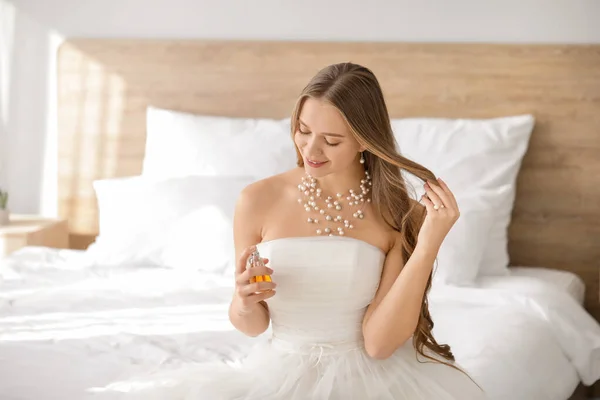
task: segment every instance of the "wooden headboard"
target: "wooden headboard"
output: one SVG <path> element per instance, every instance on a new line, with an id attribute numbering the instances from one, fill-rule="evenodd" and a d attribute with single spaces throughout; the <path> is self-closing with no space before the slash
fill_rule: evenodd
<path id="1" fill-rule="evenodd" d="M 304 85 L 319 69 L 331 63 L 345 61 L 361 63 L 373 70 L 381 82 L 392 117 L 448 117 L 485 118 L 530 113 L 536 116 L 536 125 L 518 180 L 517 198 L 510 230 L 509 248 L 512 265 L 541 266 L 573 271 L 583 278 L 587 286 L 586 307 L 600 320 L 599 285 L 600 241 L 600 45 L 531 45 L 269 42 L 71 39 L 59 49 L 58 72 L 59 175 L 58 180 L 59 214 L 69 220 L 73 247 L 82 249 L 92 241 L 98 229 L 96 202 L 91 183 L 94 179 L 138 174 L 141 170 L 145 139 L 145 110 L 148 105 L 211 115 L 282 118 L 290 115 L 295 99 Z"/>

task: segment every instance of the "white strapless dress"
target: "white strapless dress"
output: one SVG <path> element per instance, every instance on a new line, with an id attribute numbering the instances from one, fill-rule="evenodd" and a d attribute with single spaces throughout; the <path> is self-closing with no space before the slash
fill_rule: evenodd
<path id="1" fill-rule="evenodd" d="M 472 400 L 485 398 L 484 392 L 468 377 L 454 368 L 418 357 L 411 340 L 407 342 L 386 360 L 374 360 L 364 350 L 361 327 L 364 314 L 377 290 L 385 255 L 380 249 L 361 240 L 337 237 L 305 237 L 277 239 L 257 245 L 262 257 L 269 258 L 277 288 L 277 294 L 268 301 L 272 325 L 272 338 L 258 346 L 237 366 L 211 363 L 184 367 L 177 371 L 158 375 L 157 382 L 163 384 L 149 388 L 118 385 L 110 398 L 178 400 L 403 400 Z"/>

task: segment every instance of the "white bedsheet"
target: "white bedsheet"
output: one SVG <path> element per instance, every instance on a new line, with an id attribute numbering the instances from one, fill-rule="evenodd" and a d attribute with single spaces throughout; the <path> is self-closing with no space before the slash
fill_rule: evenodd
<path id="1" fill-rule="evenodd" d="M 233 362 L 259 341 L 266 340 L 269 332 L 258 338 L 249 338 L 234 330 L 227 318 L 227 308 L 232 289 L 230 277 L 148 268 L 123 267 L 116 269 L 98 267 L 81 269 L 76 262 L 80 253 L 37 248 L 30 248 L 10 258 L 0 269 L 3 281 L 0 287 L 0 398 L 4 400 L 82 399 L 85 388 L 101 385 L 160 365 L 214 359 Z M 493 400 L 566 400 L 580 379 L 589 385 L 600 377 L 600 327 L 569 294 L 540 286 L 533 294 L 525 294 L 508 288 L 464 288 L 438 287 L 430 296 L 431 309 L 435 324 L 434 332 L 439 342 L 451 344 L 458 361 L 482 383 Z"/>

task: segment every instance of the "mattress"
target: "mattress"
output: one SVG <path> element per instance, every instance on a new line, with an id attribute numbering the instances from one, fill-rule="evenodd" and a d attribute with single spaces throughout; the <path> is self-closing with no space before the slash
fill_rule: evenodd
<path id="1" fill-rule="evenodd" d="M 476 285 L 482 288 L 505 288 L 514 290 L 523 293 L 530 293 L 542 290 L 547 284 L 566 293 L 575 299 L 579 304 L 583 305 L 585 296 L 585 285 L 582 279 L 573 272 L 540 267 L 522 267 L 516 266 L 509 269 L 510 273 L 508 276 L 495 276 L 481 277 L 477 280 Z"/>
<path id="2" fill-rule="evenodd" d="M 227 311 L 233 288 L 231 276 L 128 265 L 108 268 L 100 266 L 83 267 L 76 262 L 81 253 L 30 247 L 12 257 L 0 267 L 0 276 L 5 280 L 0 285 L 0 398 L 8 400 L 34 400 L 43 399 L 81 400 L 87 388 L 102 386 L 144 372 L 194 362 L 217 361 L 235 364 L 256 344 L 269 338 L 270 331 L 255 338 L 248 337 L 235 330 L 228 320 Z M 490 400 L 566 400 L 581 379 L 591 381 L 600 377 L 600 327 L 567 292 L 556 293 L 555 286 L 560 279 L 543 280 L 526 270 L 510 276 L 486 279 L 476 288 L 440 288 L 430 294 L 430 309 L 435 322 L 434 335 L 439 342 L 450 344 L 458 362 L 487 389 Z"/>

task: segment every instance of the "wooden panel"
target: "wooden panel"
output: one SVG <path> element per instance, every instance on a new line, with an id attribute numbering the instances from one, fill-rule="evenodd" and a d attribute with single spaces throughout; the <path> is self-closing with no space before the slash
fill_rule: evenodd
<path id="1" fill-rule="evenodd" d="M 11 215 L 9 224 L 5 226 L 0 227 L 0 258 L 13 252 L 25 246 L 41 246 L 57 248 L 69 248 L 68 235 L 68 225 L 66 221 L 58 219 L 49 219 L 31 215 L 16 215 Z"/>
<path id="2" fill-rule="evenodd" d="M 84 248 L 97 232 L 97 209 L 91 184 L 94 179 L 137 174 L 141 171 L 145 139 L 145 110 L 148 105 L 212 115 L 280 118 L 289 116 L 297 95 L 313 74 L 327 64 L 348 60 L 366 65 L 376 73 L 383 87 L 391 117 L 440 117 L 485 118 L 528 113 L 536 115 L 536 126 L 519 177 L 513 220 L 509 230 L 511 263 L 571 270 L 584 278 L 587 286 L 586 307 L 600 319 L 598 270 L 600 266 L 600 112 L 600 45 L 545 45 L 265 42 L 72 39 L 60 48 L 58 65 L 59 93 L 59 213 L 70 221 L 72 245 Z"/>
<path id="3" fill-rule="evenodd" d="M 28 235 L 28 245 L 35 246 L 42 246 L 56 248 L 69 248 L 68 222 L 64 221 L 58 221 L 55 223 L 47 226 L 42 229 L 36 230 Z"/>
<path id="4" fill-rule="evenodd" d="M 88 248 L 96 239 L 96 235 L 74 234 L 70 234 L 68 240 L 70 249 L 84 250 Z"/>

